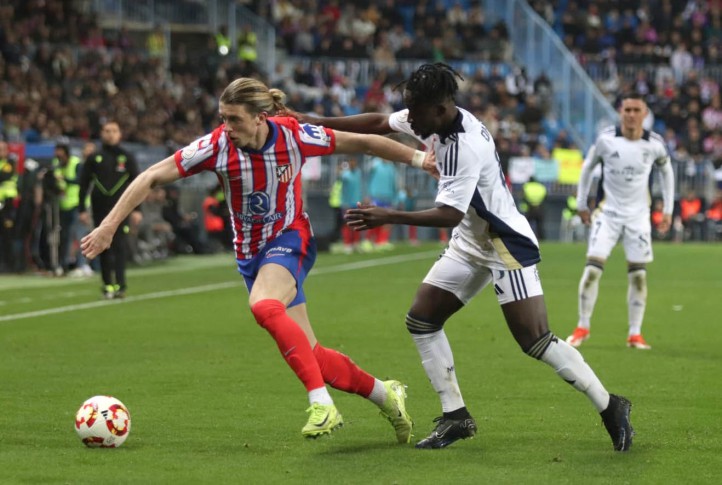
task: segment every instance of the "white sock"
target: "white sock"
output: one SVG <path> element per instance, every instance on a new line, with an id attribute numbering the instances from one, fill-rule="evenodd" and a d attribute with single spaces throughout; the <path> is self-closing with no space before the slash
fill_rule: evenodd
<path id="1" fill-rule="evenodd" d="M 590 328 L 590 320 L 597 300 L 599 283 L 603 270 L 596 266 L 586 265 L 579 285 L 578 295 L 579 303 L 579 315 L 578 326 L 588 329 Z"/>
<path id="2" fill-rule="evenodd" d="M 646 307 L 647 293 L 646 274 L 646 270 L 639 269 L 628 273 L 628 293 L 627 297 L 628 307 L 629 335 L 636 335 L 641 333 L 642 323 Z"/>
<path id="3" fill-rule="evenodd" d="M 580 352 L 564 341 L 552 336 L 546 350 L 540 358 L 541 361 L 551 366 L 560 377 L 587 396 L 599 412 L 607 408 L 609 401 L 609 394 L 590 367 L 584 360 Z"/>
<path id="4" fill-rule="evenodd" d="M 376 378 L 374 380 L 374 386 L 368 398 L 370 400 L 374 403 L 379 406 L 383 405 L 386 399 L 387 395 L 386 389 L 382 381 Z"/>
<path id="5" fill-rule="evenodd" d="M 433 387 L 440 397 L 443 412 L 450 412 L 465 406 L 458 384 L 455 371 L 453 356 L 445 331 L 441 330 L 430 334 L 412 334 L 422 360 L 422 364 Z"/>
<path id="6" fill-rule="evenodd" d="M 314 389 L 308 392 L 309 403 L 311 404 L 316 403 L 324 405 L 330 405 L 334 403 L 326 387 L 325 386 L 320 388 Z"/>

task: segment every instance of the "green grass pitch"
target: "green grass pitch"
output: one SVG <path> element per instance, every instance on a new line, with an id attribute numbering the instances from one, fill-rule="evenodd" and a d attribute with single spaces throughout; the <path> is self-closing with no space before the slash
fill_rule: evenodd
<path id="1" fill-rule="evenodd" d="M 604 272 L 591 337 L 580 350 L 610 391 L 625 395 L 633 401 L 632 418 L 637 434 L 630 454 L 616 454 L 596 412 L 584 397 L 556 377 L 551 369 L 522 354 L 509 335 L 492 291 L 486 290 L 447 324 L 463 393 L 480 429 L 476 439 L 459 442 L 444 450 L 424 451 L 396 444 L 392 429 L 372 404 L 358 397 L 331 391 L 347 425 L 331 437 L 307 442 L 299 433 L 307 418 L 305 391 L 282 360 L 271 338 L 254 322 L 247 306 L 247 294 L 230 255 L 181 258 L 129 271 L 129 298 L 123 302 L 101 302 L 98 281 L 0 276 L 0 483 L 359 483 L 403 484 L 484 483 L 717 483 L 722 464 L 722 248 L 718 245 L 657 245 L 648 273 L 649 295 L 644 331 L 652 351 L 626 349 L 626 273 L 622 249 L 617 247 Z M 375 376 L 396 378 L 408 385 L 408 408 L 416 423 L 416 440 L 429 432 L 440 409 L 403 322 L 415 289 L 440 250 L 435 244 L 380 254 L 347 256 L 322 254 L 306 284 L 310 315 L 320 342 L 345 352 Z M 545 244 L 540 269 L 552 330 L 564 339 L 576 324 L 578 282 L 584 261 L 584 245 Z M 96 394 L 112 394 L 127 404 L 133 419 L 129 440 L 118 450 L 85 449 L 73 431 L 74 412 L 85 399 Z"/>

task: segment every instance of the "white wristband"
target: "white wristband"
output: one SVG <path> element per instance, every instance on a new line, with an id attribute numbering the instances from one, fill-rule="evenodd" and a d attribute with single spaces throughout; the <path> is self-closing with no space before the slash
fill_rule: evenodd
<path id="1" fill-rule="evenodd" d="M 418 168 L 422 168 L 423 167 L 423 163 L 426 156 L 426 153 L 422 151 L 417 150 L 416 149 L 411 161 L 411 166 Z"/>

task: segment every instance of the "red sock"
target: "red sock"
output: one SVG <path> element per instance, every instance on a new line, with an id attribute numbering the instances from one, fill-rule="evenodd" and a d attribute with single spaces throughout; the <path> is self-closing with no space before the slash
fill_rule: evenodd
<path id="1" fill-rule="evenodd" d="M 389 242 L 390 238 L 390 227 L 386 225 L 379 227 L 378 239 L 378 243 L 381 244 L 385 244 Z"/>
<path id="2" fill-rule="evenodd" d="M 410 242 L 411 241 L 417 241 L 417 227 L 415 226 L 409 226 L 408 234 Z"/>
<path id="3" fill-rule="evenodd" d="M 370 395 L 373 389 L 375 380 L 373 376 L 367 373 L 351 360 L 350 357 L 335 350 L 326 348 L 318 344 L 313 348 L 313 353 L 318 363 L 325 382 L 335 388 L 350 393 L 354 393 L 366 397 Z"/>
<path id="4" fill-rule="evenodd" d="M 287 315 L 285 307 L 282 302 L 272 299 L 266 299 L 258 302 L 250 308 L 258 324 L 267 330 L 274 339 L 285 360 L 305 386 L 308 391 L 324 387 L 324 381 L 320 369 L 310 345 L 307 337 L 299 325 Z"/>
<path id="5" fill-rule="evenodd" d="M 448 242 L 448 234 L 446 229 L 444 227 L 443 229 L 439 229 L 439 239 L 441 243 L 445 243 Z"/>
<path id="6" fill-rule="evenodd" d="M 354 242 L 354 238 L 355 234 L 358 234 L 345 224 L 342 228 L 342 235 L 344 244 L 349 245 L 350 245 Z"/>

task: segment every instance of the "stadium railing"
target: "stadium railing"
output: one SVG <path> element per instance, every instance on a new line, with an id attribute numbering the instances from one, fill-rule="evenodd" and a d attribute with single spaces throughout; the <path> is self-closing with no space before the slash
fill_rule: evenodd
<path id="1" fill-rule="evenodd" d="M 525 68 L 532 79 L 543 73 L 553 82 L 554 109 L 562 125 L 568 128 L 577 143 L 586 150 L 594 141 L 600 129 L 613 123 L 618 119 L 615 110 L 548 24 L 531 9 L 526 1 L 518 0 L 485 0 L 485 10 L 489 20 L 503 20 L 508 26 L 515 59 Z"/>
<path id="2" fill-rule="evenodd" d="M 385 71 L 389 74 L 399 72 L 406 77 L 423 63 L 428 62 L 428 59 L 420 59 L 398 60 L 391 65 L 384 63 L 379 63 L 369 59 L 357 59 L 322 57 L 288 56 L 284 63 L 285 74 L 292 75 L 294 66 L 301 65 L 306 71 L 312 66 L 319 66 L 321 73 L 325 75 L 333 68 L 339 73 L 349 78 L 355 86 L 370 86 L 380 73 Z M 509 73 L 510 69 L 507 63 L 502 62 L 474 61 L 447 61 L 447 63 L 466 77 L 470 77 L 480 71 L 487 75 L 496 70 L 500 75 L 505 76 Z"/>
<path id="3" fill-rule="evenodd" d="M 93 9 L 98 15 L 103 27 L 121 28 L 121 26 L 151 29 L 155 24 L 165 25 L 173 24 L 173 31 L 198 31 L 214 34 L 225 24 L 230 39 L 237 39 L 244 25 L 250 25 L 257 37 L 257 66 L 266 73 L 274 72 L 276 62 L 275 29 L 267 21 L 233 0 L 146 0 L 142 2 L 131 0 L 93 0 Z M 234 42 L 231 54 L 235 56 L 237 47 Z M 170 35 L 167 44 L 170 50 Z"/>

